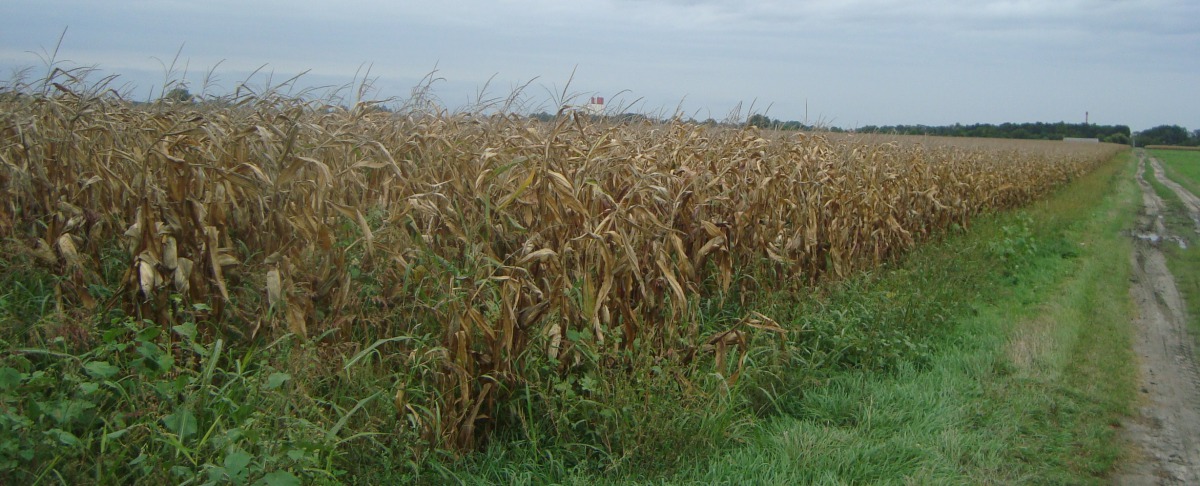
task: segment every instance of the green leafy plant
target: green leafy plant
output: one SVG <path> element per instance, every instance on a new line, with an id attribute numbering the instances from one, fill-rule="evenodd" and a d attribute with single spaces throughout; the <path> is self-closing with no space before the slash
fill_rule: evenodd
<path id="1" fill-rule="evenodd" d="M 1019 269 L 1024 265 L 1024 261 L 1034 256 L 1039 250 L 1037 240 L 1034 236 L 1031 229 L 1032 220 L 1028 214 L 1019 213 L 1011 224 L 1003 225 L 1001 229 L 1001 237 L 989 243 L 989 249 L 991 253 L 1000 259 L 1010 268 L 1015 271 Z"/>
<path id="2" fill-rule="evenodd" d="M 303 418 L 282 413 L 287 407 L 286 388 L 293 379 L 288 373 L 269 369 L 253 352 L 242 354 L 228 348 L 221 339 L 205 343 L 200 337 L 195 324 L 187 321 L 166 331 L 153 322 L 126 318 L 113 320 L 101 334 L 101 345 L 80 355 L 43 349 L 16 349 L 0 356 L 0 426 L 11 432 L 0 437 L 0 478 L 16 479 L 37 477 L 52 472 L 60 477 L 120 482 L 133 478 L 160 478 L 174 482 L 198 481 L 204 484 L 298 484 L 299 478 L 332 480 L 338 472 L 330 466 L 338 435 Z"/>

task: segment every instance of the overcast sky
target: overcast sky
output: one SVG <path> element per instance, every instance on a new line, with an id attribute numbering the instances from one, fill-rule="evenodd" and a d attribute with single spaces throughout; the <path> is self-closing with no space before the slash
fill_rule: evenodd
<path id="1" fill-rule="evenodd" d="M 217 91 L 229 90 L 260 65 L 278 81 L 307 70 L 303 85 L 342 85 L 354 82 L 355 73 L 369 65 L 380 96 L 409 97 L 411 87 L 436 68 L 435 94 L 446 108 L 468 106 L 491 77 L 486 98 L 503 96 L 532 79 L 524 97 L 532 106 L 555 110 L 549 94 L 566 89 L 584 100 L 596 94 L 634 105 L 628 111 L 673 114 L 678 107 L 687 117 L 724 119 L 737 106 L 786 121 L 807 120 L 848 128 L 866 125 L 1083 121 L 1087 111 L 1092 123 L 1130 125 L 1135 131 L 1166 123 L 1200 130 L 1200 0 L 987 0 L 709 1 L 705 0 L 437 1 L 110 1 L 3 0 L 0 13 L 0 79 L 23 65 L 45 72 L 38 54 L 52 49 L 64 28 L 68 29 L 58 58 L 119 75 L 143 97 L 162 82 L 164 68 L 181 48 L 180 61 L 193 92 L 199 91 L 202 75 L 216 66 Z"/>

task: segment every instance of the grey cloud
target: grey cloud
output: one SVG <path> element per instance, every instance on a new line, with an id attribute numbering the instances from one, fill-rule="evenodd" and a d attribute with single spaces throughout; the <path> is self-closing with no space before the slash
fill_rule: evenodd
<path id="1" fill-rule="evenodd" d="M 0 68 L 37 62 L 27 51 L 51 46 L 64 26 L 70 26 L 63 53 L 74 61 L 120 72 L 139 72 L 139 83 L 161 67 L 152 57 L 167 60 L 180 48 L 193 76 L 221 62 L 222 78 L 232 80 L 265 63 L 279 74 L 311 70 L 312 83 L 348 82 L 368 62 L 388 95 L 407 95 L 407 88 L 436 66 L 446 80 L 438 85 L 439 94 L 450 104 L 465 103 L 488 78 L 497 75 L 493 88 L 516 86 L 537 76 L 531 97 L 564 84 L 573 69 L 577 69 L 572 89 L 611 95 L 627 88 L 649 108 L 711 113 L 719 119 L 740 101 L 771 105 L 773 118 L 800 119 L 807 99 L 810 117 L 834 118 L 845 124 L 928 123 L 1074 120 L 1090 110 L 1106 123 L 1129 123 L 1137 129 L 1168 122 L 1200 129 L 1200 100 L 1179 92 L 1200 82 L 1200 3 L 1184 0 L 952 1 L 914 2 L 910 0 L 804 1 L 631 0 L 422 2 L 277 0 L 254 2 L 116 1 L 112 2 L 10 0 L 0 4 Z"/>

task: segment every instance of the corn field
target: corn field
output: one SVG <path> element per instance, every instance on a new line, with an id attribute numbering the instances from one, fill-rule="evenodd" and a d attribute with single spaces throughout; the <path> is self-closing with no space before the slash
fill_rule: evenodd
<path id="1" fill-rule="evenodd" d="M 118 311 L 169 326 L 184 318 L 204 324 L 204 333 L 247 340 L 291 334 L 320 343 L 362 343 L 393 338 L 389 351 L 431 365 L 395 391 L 396 408 L 403 421 L 436 447 L 467 450 L 484 434 L 506 392 L 527 379 L 515 365 L 522 356 L 544 356 L 566 373 L 583 359 L 618 368 L 633 355 L 683 361 L 704 354 L 738 370 L 749 338 L 788 340 L 790 325 L 753 312 L 718 329 L 700 325 L 695 304 L 699 298 L 738 299 L 762 286 L 800 288 L 878 265 L 953 225 L 966 226 L 980 213 L 1022 206 L 1089 170 L 1120 148 L 1105 144 L 1002 142 L 967 144 L 920 139 L 897 140 L 711 127 L 681 122 L 622 124 L 564 112 L 551 124 L 513 114 L 450 113 L 434 110 L 383 111 L 363 102 L 350 108 L 266 94 L 244 94 L 215 102 L 134 104 L 70 82 L 32 93 L 14 89 L 0 93 L 0 231 L 9 254 L 21 254 L 58 276 L 55 307 L 65 316 L 86 316 Z M 433 341 L 404 339 L 429 334 Z"/>

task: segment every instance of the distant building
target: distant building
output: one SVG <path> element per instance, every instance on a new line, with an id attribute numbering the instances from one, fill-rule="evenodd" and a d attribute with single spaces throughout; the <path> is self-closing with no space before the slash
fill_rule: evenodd
<path id="1" fill-rule="evenodd" d="M 1066 137 L 1062 140 L 1065 142 L 1091 143 L 1099 143 L 1099 138 L 1076 138 Z"/>
<path id="2" fill-rule="evenodd" d="M 604 114 L 605 100 L 603 97 L 591 97 L 588 104 L 583 107 L 584 113 L 594 116 L 599 116 Z"/>

